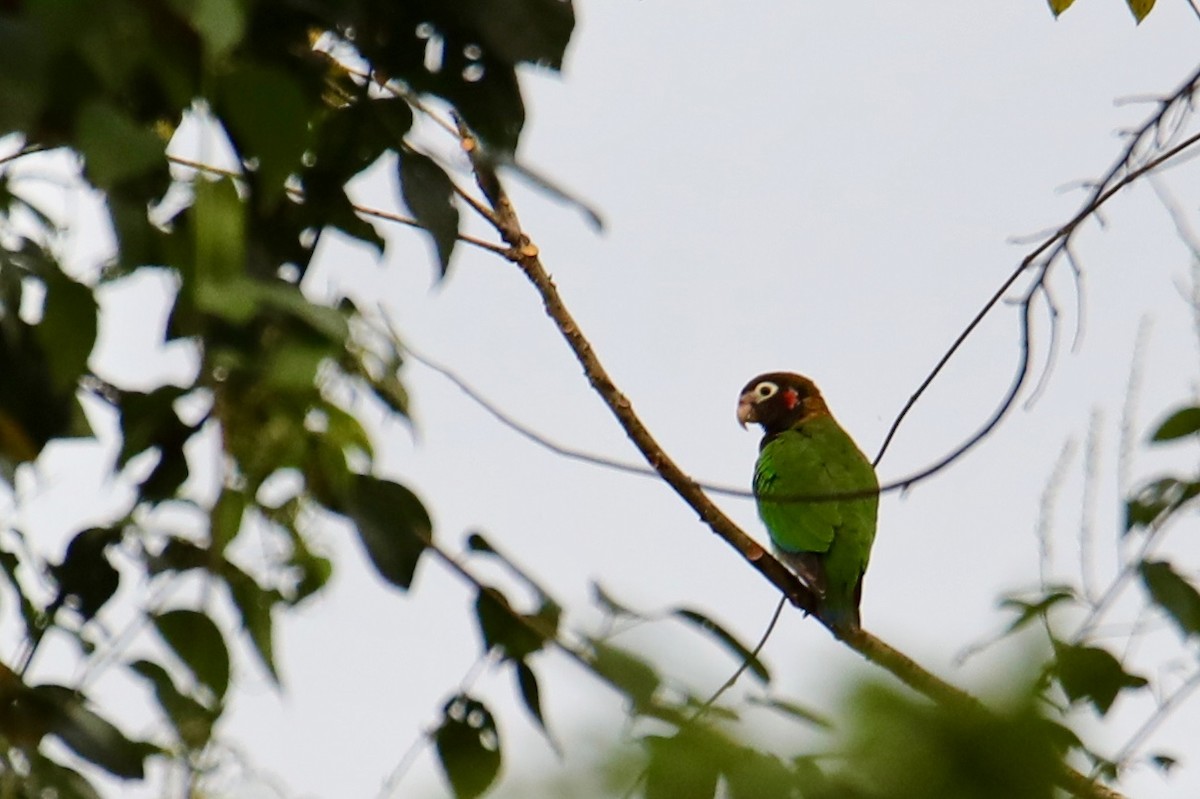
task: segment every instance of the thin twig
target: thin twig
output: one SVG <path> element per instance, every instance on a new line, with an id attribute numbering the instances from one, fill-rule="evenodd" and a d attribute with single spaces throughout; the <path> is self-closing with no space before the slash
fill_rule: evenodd
<path id="1" fill-rule="evenodd" d="M 877 464 L 886 452 L 897 431 L 911 410 L 967 339 L 1024 273 L 1044 256 L 1034 288 L 1043 283 L 1050 269 L 1066 252 L 1074 233 L 1081 223 L 1097 214 L 1103 205 L 1124 187 L 1182 153 L 1200 140 L 1200 133 L 1189 137 L 1155 158 L 1137 167 L 1133 165 L 1148 135 L 1154 132 L 1163 122 L 1171 108 L 1192 96 L 1200 83 L 1200 70 L 1196 70 L 1132 136 L 1129 144 L 1102 179 L 1098 181 L 1076 215 L 1024 257 L 1014 270 L 984 304 L 938 361 L 895 417 L 874 460 Z M 983 427 L 939 462 L 936 468 L 922 470 L 920 479 L 924 479 L 958 459 L 986 437 L 1011 408 L 1028 374 L 1028 357 L 1023 357 L 1014 383 L 1016 390 L 1010 391 L 1004 403 Z M 1026 309 L 1022 323 L 1025 336 L 1028 332 L 1028 314 Z M 1031 290 L 1021 302 L 1028 306 L 1034 295 Z"/>

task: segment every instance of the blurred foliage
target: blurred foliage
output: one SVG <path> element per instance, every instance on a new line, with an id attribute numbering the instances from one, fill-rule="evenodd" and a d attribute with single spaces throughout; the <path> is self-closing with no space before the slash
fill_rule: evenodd
<path id="1" fill-rule="evenodd" d="M 471 126 L 498 159 L 512 159 L 526 117 L 516 72 L 520 64 L 558 70 L 575 23 L 572 4 L 558 0 L 316 0 L 299 3 L 288 0 L 15 0 L 0 4 L 0 138 L 14 150 L 0 165 L 0 474 L 8 484 L 56 438 L 92 435 L 79 404 L 84 395 L 111 408 L 123 436 L 112 477 L 148 461 L 134 500 L 110 526 L 79 531 L 56 564 L 27 535 L 8 525 L 0 538 L 4 595 L 25 630 L 22 648 L 0 672 L 0 792 L 5 796 L 96 796 L 86 775 L 43 754 L 42 738 L 54 735 L 84 761 L 125 779 L 142 779 L 145 757 L 160 756 L 200 771 L 229 697 L 236 646 L 220 620 L 233 615 L 266 673 L 281 679 L 272 637 L 275 615 L 321 592 L 333 565 L 310 546 L 311 531 L 338 515 L 350 522 L 379 577 L 401 591 L 411 588 L 434 527 L 421 499 L 401 483 L 371 474 L 374 445 L 357 415 L 334 396 L 368 396 L 395 418 L 408 413 L 397 346 L 367 334 L 366 317 L 350 302 L 317 301 L 299 288 L 321 237 L 331 227 L 381 254 L 385 240 L 352 206 L 346 184 L 384 158 L 398 162 L 399 200 L 427 228 L 445 276 L 458 235 L 459 217 L 450 177 L 437 159 L 414 149 L 407 136 L 425 102 L 441 102 Z M 111 383 L 88 367 L 97 332 L 96 291 L 145 269 L 170 270 L 176 286 L 165 341 L 187 341 L 199 357 L 199 371 L 186 384 L 136 388 Z M 71 637 L 95 668 L 121 667 L 146 685 L 166 725 L 154 745 L 127 738 L 74 688 L 30 682 L 38 647 L 49 632 Z M 57 151 L 76 155 L 80 182 L 100 195 L 117 247 L 103 262 L 68 269 L 57 245 L 66 229 L 29 199 L 11 165 Z M 158 638 L 156 651 L 132 662 L 119 661 L 120 630 L 103 623 L 121 586 L 186 580 L 204 583 L 200 603 L 147 604 L 140 613 Z M 177 134 L 189 120 L 228 148 L 233 173 L 180 166 L 169 159 L 187 145 Z M 478 738 L 473 711 L 444 727 L 438 743 L 448 762 L 476 762 L 460 752 Z M 518 649 L 502 621 L 489 628 L 511 652 L 527 706 L 541 719 L 537 681 Z M 159 505 L 189 509 L 204 520 L 199 534 L 165 532 L 144 522 Z M 212 506 L 199 507 L 184 487 L 194 469 L 221 468 L 224 488 Z M 250 529 L 283 545 L 262 548 L 266 563 L 239 563 L 235 542 Z M 223 453 L 216 466 L 187 455 L 203 431 L 216 429 Z M 299 486 L 281 496 L 262 487 L 284 474 Z M 452 771 L 451 780 L 467 794 L 479 787 Z M 97 655 L 115 647 L 118 662 Z"/>
<path id="2" fill-rule="evenodd" d="M 1145 18 L 1154 8 L 1156 0 L 1126 0 L 1126 3 L 1136 22 L 1141 23 Z M 1049 7 L 1056 18 L 1074 4 L 1075 0 L 1048 0 Z"/>

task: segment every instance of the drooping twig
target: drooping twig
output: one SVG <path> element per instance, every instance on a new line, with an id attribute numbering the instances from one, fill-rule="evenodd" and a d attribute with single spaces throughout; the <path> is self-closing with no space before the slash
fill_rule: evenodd
<path id="1" fill-rule="evenodd" d="M 1190 136 L 1149 161 L 1137 163 L 1148 141 L 1155 147 L 1154 136 L 1172 112 L 1187 105 L 1200 86 L 1200 70 L 1196 70 L 1174 93 L 1160 103 L 1158 111 L 1130 136 L 1129 143 L 1108 171 L 1093 187 L 1076 215 L 1027 254 L 984 304 L 940 358 L 907 401 L 893 421 L 874 460 L 879 463 L 908 414 L 964 343 L 1024 274 L 1035 266 L 1039 272 L 1020 302 L 1025 308 L 1021 323 L 1026 354 L 1021 361 L 1013 385 L 999 408 L 980 429 L 933 466 L 919 472 L 912 482 L 928 477 L 955 461 L 985 438 L 1011 409 L 1028 376 L 1027 342 L 1030 322 L 1029 307 L 1054 265 L 1067 254 L 1075 232 L 1082 223 L 1097 214 L 1103 205 L 1123 188 L 1184 152 L 1200 141 L 1200 134 Z"/>

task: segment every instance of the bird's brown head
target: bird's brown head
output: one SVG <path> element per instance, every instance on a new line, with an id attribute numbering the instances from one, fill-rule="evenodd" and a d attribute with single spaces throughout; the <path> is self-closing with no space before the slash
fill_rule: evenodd
<path id="1" fill-rule="evenodd" d="M 737 415 L 739 423 L 744 427 L 748 423 L 758 423 L 766 435 L 774 435 L 808 419 L 830 413 L 816 385 L 806 377 L 794 373 L 773 372 L 760 375 L 747 383 L 739 397 Z"/>

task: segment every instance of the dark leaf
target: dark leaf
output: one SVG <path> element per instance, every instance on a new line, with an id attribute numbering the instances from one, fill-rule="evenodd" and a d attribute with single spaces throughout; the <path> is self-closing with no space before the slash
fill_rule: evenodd
<path id="1" fill-rule="evenodd" d="M 460 4 L 464 18 L 474 27 L 481 39 L 479 43 L 501 60 L 509 64 L 526 62 L 556 69 L 561 69 L 563 56 L 574 27 L 575 17 L 571 2 L 562 0 L 466 0 Z"/>
<path id="2" fill-rule="evenodd" d="M 101 799 L 100 795 L 92 785 L 79 772 L 57 763 L 35 752 L 30 761 L 30 775 L 29 782 L 44 789 L 52 789 L 58 799 Z"/>
<path id="3" fill-rule="evenodd" d="M 163 386 L 149 393 L 121 392 L 118 399 L 123 439 L 122 446 L 117 462 L 118 466 L 123 466 L 134 456 L 154 446 L 174 446 L 186 439 L 192 431 L 180 421 L 174 410 L 173 404 L 186 390 L 173 386 Z"/>
<path id="4" fill-rule="evenodd" d="M 765 683 L 770 681 L 770 675 L 768 670 L 751 650 L 746 647 L 724 628 L 702 613 L 690 609 L 680 608 L 673 611 L 673 615 L 695 625 L 715 638 L 728 649 L 742 662 L 747 664 L 748 670 Z"/>
<path id="5" fill-rule="evenodd" d="M 1106 650 L 1085 645 L 1055 642 L 1056 661 L 1054 672 L 1063 690 L 1070 701 L 1088 700 L 1101 716 L 1106 714 L 1121 690 L 1143 688 L 1149 683 L 1145 678 L 1126 672 L 1119 661 Z"/>
<path id="6" fill-rule="evenodd" d="M 1136 527 L 1149 527 L 1165 516 L 1171 514 L 1188 502 L 1200 495 L 1200 481 L 1187 481 L 1172 477 L 1165 477 L 1153 481 L 1141 487 L 1134 496 L 1126 502 L 1126 532 Z"/>
<path id="7" fill-rule="evenodd" d="M 85 621 L 92 619 L 114 594 L 119 586 L 119 574 L 108 560 L 105 551 L 106 547 L 120 540 L 121 533 L 120 529 L 91 528 L 78 533 L 68 546 L 62 562 L 50 569 L 60 589 L 56 603 L 60 604 L 70 601 Z"/>
<path id="8" fill-rule="evenodd" d="M 490 587 L 479 590 L 475 607 L 485 651 L 495 647 L 501 649 L 505 657 L 520 661 L 541 648 L 547 637 L 554 634 L 553 628 L 546 628 L 545 635 L 541 631 L 546 625 L 535 617 L 527 617 L 513 610 L 506 597 L 496 589 Z"/>
<path id="9" fill-rule="evenodd" d="M 209 688 L 218 700 L 223 698 L 228 687 L 230 676 L 230 661 L 228 649 L 219 629 L 209 616 L 195 610 L 179 609 L 156 615 L 153 619 L 156 629 L 163 639 L 191 671 L 197 681 Z"/>
<path id="10" fill-rule="evenodd" d="M 220 711 L 219 707 L 210 709 L 192 697 L 181 692 L 165 669 L 158 664 L 143 659 L 129 665 L 131 670 L 150 682 L 154 690 L 156 700 L 178 735 L 180 741 L 189 749 L 200 750 L 211 740 L 212 729 Z"/>
<path id="11" fill-rule="evenodd" d="M 164 158 L 165 142 L 151 131 L 139 125 L 115 107 L 101 100 L 97 100 L 85 106 L 79 113 L 77 125 L 78 145 L 85 158 L 87 175 L 92 184 L 101 189 L 111 189 L 126 181 L 143 175 L 161 164 Z"/>
<path id="12" fill-rule="evenodd" d="M 246 504 L 246 496 L 242 493 L 226 487 L 219 496 L 210 513 L 210 536 L 212 552 L 221 554 L 239 533 Z"/>
<path id="13" fill-rule="evenodd" d="M 1139 567 L 1141 578 L 1153 601 L 1163 609 L 1175 623 L 1184 637 L 1200 634 L 1200 594 L 1193 585 L 1173 569 L 1170 563 L 1159 561 L 1155 562 L 1143 561 Z"/>
<path id="14" fill-rule="evenodd" d="M 252 577 L 226 562 L 222 570 L 222 575 L 228 587 L 233 602 L 240 615 L 243 628 L 247 633 L 261 661 L 276 684 L 281 681 L 274 661 L 272 609 L 281 599 L 277 592 L 262 588 Z"/>
<path id="15" fill-rule="evenodd" d="M 91 289 L 69 278 L 54 263 L 52 268 L 40 269 L 39 274 L 45 285 L 46 293 L 41 320 L 37 326 L 36 331 L 44 351 L 49 354 L 48 366 L 55 390 L 61 392 L 74 392 L 79 379 L 87 370 L 87 363 L 97 335 L 97 305 Z"/>
<path id="16" fill-rule="evenodd" d="M 554 751 L 561 755 L 561 749 L 549 730 L 542 712 L 539 686 L 535 674 L 530 666 L 524 660 L 518 660 L 513 663 L 522 700 L 526 708 L 536 721 Z"/>
<path id="17" fill-rule="evenodd" d="M 492 714 L 482 703 L 466 695 L 458 695 L 445 704 L 443 721 L 434 734 L 434 741 L 442 767 L 457 799 L 473 799 L 483 794 L 495 780 L 501 766 L 502 759 L 498 731 Z"/>
<path id="18" fill-rule="evenodd" d="M 629 698 L 636 709 L 650 702 L 661 681 L 656 671 L 642 659 L 626 651 L 599 641 L 592 641 L 593 655 L 592 664 L 597 673 Z"/>
<path id="19" fill-rule="evenodd" d="M 287 177 L 299 169 L 308 139 L 309 106 L 299 84 L 288 72 L 271 67 L 244 65 L 223 77 L 216 109 L 226 124 L 241 158 L 257 160 L 259 179 L 258 184 L 265 207 L 271 207 L 282 197 Z"/>
<path id="20" fill-rule="evenodd" d="M 1152 441 L 1158 442 L 1172 440 L 1195 434 L 1200 432 L 1200 407 L 1189 407 L 1178 410 L 1160 424 L 1152 436 Z"/>
<path id="21" fill-rule="evenodd" d="M 407 590 L 411 585 L 419 559 L 432 535 L 432 525 L 429 515 L 416 495 L 404 486 L 367 475 L 356 475 L 350 495 L 341 509 L 355 523 L 361 541 L 378 573 L 392 585 Z"/>
<path id="22" fill-rule="evenodd" d="M 40 685 L 29 689 L 34 700 L 51 710 L 49 732 L 54 734 L 76 754 L 116 776 L 128 779 L 140 779 L 144 777 L 143 760 L 157 749 L 145 743 L 131 741 L 113 725 L 85 707 L 83 701 L 70 689 L 55 685 Z"/>
<path id="23" fill-rule="evenodd" d="M 400 154 L 399 173 L 403 200 L 415 219 L 426 229 L 433 241 L 442 277 L 447 273 L 451 256 L 458 237 L 459 212 L 455 204 L 453 185 L 445 171 L 433 160 L 421 154 L 407 150 Z"/>
<path id="24" fill-rule="evenodd" d="M 16 573 L 21 561 L 16 555 L 0 546 L 0 572 L 7 580 L 14 593 L 18 596 L 22 621 L 25 627 L 24 632 L 25 637 L 31 637 L 40 624 L 40 613 L 26 594 L 17 578 Z"/>
<path id="25" fill-rule="evenodd" d="M 650 754 L 646 772 L 645 799 L 703 799 L 715 796 L 720 769 L 720 759 L 714 756 L 710 742 L 704 736 L 684 730 L 672 737 L 648 736 L 642 740 Z"/>

